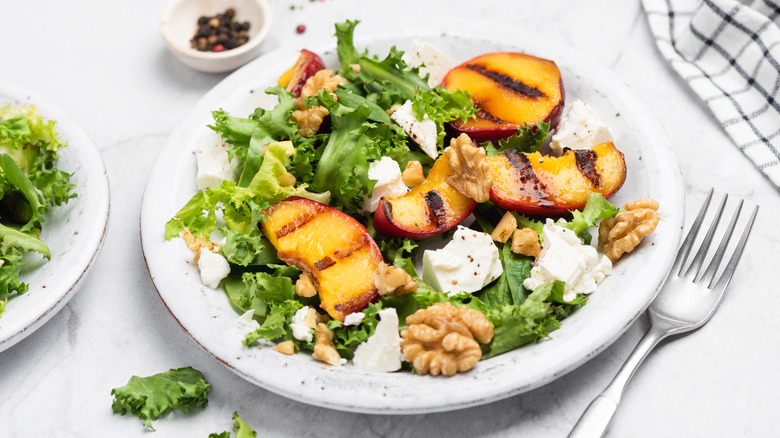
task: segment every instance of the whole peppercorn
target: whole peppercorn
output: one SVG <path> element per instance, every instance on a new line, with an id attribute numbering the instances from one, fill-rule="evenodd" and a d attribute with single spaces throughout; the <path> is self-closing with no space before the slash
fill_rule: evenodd
<path id="1" fill-rule="evenodd" d="M 235 21 L 236 12 L 234 8 L 228 8 L 222 13 L 215 14 L 214 16 L 202 16 L 197 19 L 196 26 L 196 30 L 190 42 L 191 47 L 200 51 L 208 51 L 219 52 L 232 49 L 240 46 L 246 44 L 250 36 L 248 31 L 250 27 L 250 22 L 241 22 Z"/>

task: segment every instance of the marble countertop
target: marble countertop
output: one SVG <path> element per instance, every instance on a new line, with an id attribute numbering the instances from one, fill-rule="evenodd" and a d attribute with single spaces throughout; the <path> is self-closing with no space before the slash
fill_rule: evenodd
<path id="1" fill-rule="evenodd" d="M 212 387 L 207 408 L 185 415 L 177 412 L 154 422 L 158 436 L 204 436 L 230 428 L 235 410 L 262 436 L 565 436 L 593 398 L 608 384 L 648 326 L 642 317 L 610 347 L 578 369 L 545 386 L 499 402 L 448 413 L 401 416 L 364 415 L 319 408 L 293 401 L 249 384 L 228 370 L 189 339 L 164 307 L 151 282 L 141 254 L 138 226 L 142 192 L 149 169 L 168 134 L 200 97 L 227 75 L 193 72 L 168 52 L 157 30 L 163 1 L 30 0 L 2 3 L 4 44 L 0 45 L 0 79 L 39 93 L 72 115 L 91 136 L 105 160 L 111 187 L 111 217 L 101 256 L 75 297 L 43 327 L 0 355 L 0 436 L 149 436 L 137 418 L 111 414 L 111 389 L 125 384 L 131 375 L 147 375 L 187 365 L 203 371 Z M 718 314 L 701 330 L 658 346 L 633 378 L 607 436 L 655 437 L 660 436 L 762 436 L 776 434 L 775 411 L 780 402 L 780 330 L 774 273 L 780 266 L 773 254 L 780 246 L 774 219 L 780 215 L 779 193 L 730 140 L 707 109 L 667 65 L 657 51 L 639 3 L 616 0 L 523 2 L 512 0 L 488 2 L 445 1 L 271 0 L 275 22 L 262 52 L 285 46 L 316 46 L 331 38 L 333 22 L 359 17 L 368 26 L 391 23 L 402 29 L 417 27 L 422 20 L 474 17 L 476 26 L 497 22 L 531 31 L 569 45 L 610 68 L 650 105 L 676 146 L 685 185 L 687 224 L 710 186 L 762 206 L 751 241 Z M 307 26 L 304 34 L 295 33 L 299 23 Z"/>

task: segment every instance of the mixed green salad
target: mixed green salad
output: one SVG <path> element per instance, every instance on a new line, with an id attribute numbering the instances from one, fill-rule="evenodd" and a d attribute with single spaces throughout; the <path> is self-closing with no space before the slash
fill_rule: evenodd
<path id="1" fill-rule="evenodd" d="M 38 114 L 34 105 L 13 106 L 9 104 L 0 108 L 0 315 L 2 315 L 9 298 L 25 293 L 30 288 L 28 284 L 21 282 L 19 275 L 23 267 L 25 254 L 35 252 L 50 260 L 51 255 L 48 247 L 40 238 L 41 230 L 50 206 L 60 206 L 77 195 L 73 191 L 75 185 L 70 182 L 71 175 L 57 168 L 58 149 L 66 144 L 58 138 L 54 121 L 46 120 Z"/>
<path id="2" fill-rule="evenodd" d="M 327 324 L 334 334 L 333 342 L 341 357 L 351 359 L 357 347 L 375 333 L 380 309 L 395 307 L 403 330 L 406 316 L 434 304 L 446 302 L 482 311 L 496 332 L 492 342 L 482 346 L 485 359 L 546 338 L 568 316 L 588 301 L 581 293 L 572 301 L 564 301 L 564 283 L 552 281 L 530 291 L 522 283 L 529 276 L 534 258 L 513 253 L 509 244 L 496 243 L 504 273 L 479 292 L 451 294 L 438 292 L 423 281 L 415 266 L 416 251 L 425 241 L 386 237 L 374 232 L 371 214 L 361 210 L 365 199 L 370 197 L 376 181 L 368 177 L 369 163 L 389 156 L 403 168 L 410 161 L 419 161 L 427 173 L 434 161 L 417 147 L 408 134 L 389 117 L 388 110 L 409 100 L 419 121 L 426 115 L 437 124 L 437 147 L 440 155 L 446 144 L 445 123 L 471 118 L 476 110 L 466 91 L 449 92 L 442 87 L 430 87 L 417 67 L 411 68 L 402 60 L 403 52 L 393 47 L 383 60 L 356 48 L 352 39 L 357 22 L 349 21 L 336 25 L 337 51 L 340 65 L 335 72 L 346 79 L 333 93 L 323 92 L 303 100 L 306 106 L 320 105 L 329 111 L 329 127 L 310 137 L 302 137 L 292 115 L 296 108 L 296 97 L 281 86 L 269 87 L 265 92 L 278 97 L 278 104 L 271 109 L 257 108 L 247 119 L 215 110 L 211 127 L 230 145 L 229 155 L 240 165 L 237 182 L 226 180 L 216 187 L 198 192 L 165 226 L 165 237 L 169 240 L 187 230 L 195 236 L 209 239 L 215 231 L 226 240 L 219 253 L 230 263 L 230 273 L 224 282 L 226 293 L 237 312 L 252 310 L 260 327 L 247 335 L 244 344 L 249 346 L 260 340 L 293 342 L 297 350 L 313 351 L 315 343 L 295 338 L 290 327 L 294 314 L 304 306 L 318 307 L 318 297 L 305 298 L 295 294 L 295 284 L 302 271 L 279 260 L 275 249 L 260 229 L 263 209 L 294 194 L 316 200 L 346 212 L 364 225 L 380 247 L 385 263 L 405 270 L 417 284 L 416 292 L 384 295 L 364 309 L 365 316 L 360 324 L 350 326 L 332 318 Z M 614 216 L 619 210 L 598 194 L 591 195 L 585 209 L 557 223 L 576 232 L 585 242 L 590 242 L 589 228 L 595 226 L 597 219 Z M 488 154 L 497 154 L 510 147 L 525 152 L 538 151 L 549 137 L 549 125 L 542 123 L 535 127 L 520 127 L 517 134 L 496 144 L 485 144 Z M 506 211 L 487 201 L 476 206 L 474 229 L 490 233 Z M 520 226 L 532 227 L 541 236 L 543 221 L 516 214 Z M 283 187 L 278 177 L 290 172 L 297 182 Z M 431 239 L 448 241 L 454 230 Z"/>

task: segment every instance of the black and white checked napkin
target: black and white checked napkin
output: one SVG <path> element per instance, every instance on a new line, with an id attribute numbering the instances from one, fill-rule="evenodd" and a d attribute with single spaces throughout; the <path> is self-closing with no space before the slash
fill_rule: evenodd
<path id="1" fill-rule="evenodd" d="M 661 53 L 693 90 L 709 107 L 735 143 L 776 186 L 780 188 L 780 50 L 780 3 L 775 0 L 696 0 L 642 0 L 651 30 Z"/>

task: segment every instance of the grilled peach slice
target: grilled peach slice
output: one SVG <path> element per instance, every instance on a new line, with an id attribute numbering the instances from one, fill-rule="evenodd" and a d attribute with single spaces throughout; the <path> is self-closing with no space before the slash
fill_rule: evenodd
<path id="1" fill-rule="evenodd" d="M 289 264 L 293 264 L 311 276 L 318 291 L 322 308 L 333 318 L 342 321 L 346 315 L 364 308 L 379 295 L 373 281 L 378 264 L 383 260 L 378 247 L 366 229 L 352 217 L 332 207 L 305 198 L 290 197 L 263 210 L 265 220 L 261 229 L 277 250 L 279 258 Z"/>
<path id="2" fill-rule="evenodd" d="M 281 75 L 278 81 L 278 84 L 285 87 L 287 91 L 293 93 L 296 97 L 300 97 L 301 91 L 307 79 L 315 74 L 320 70 L 325 69 L 325 65 L 320 56 L 313 52 L 303 49 L 299 57 L 294 66 Z"/>
<path id="3" fill-rule="evenodd" d="M 595 145 L 591 150 L 568 150 L 560 157 L 543 156 L 538 153 L 521 153 L 513 149 L 508 149 L 502 154 L 487 157 L 493 179 L 490 195 L 491 201 L 506 209 L 532 215 L 553 215 L 564 214 L 571 210 L 584 208 L 589 192 L 597 192 L 608 198 L 622 186 L 626 176 L 625 156 L 610 142 Z"/>
<path id="4" fill-rule="evenodd" d="M 545 121 L 555 128 L 560 120 L 564 102 L 564 89 L 560 72 L 556 64 L 552 61 L 521 53 L 507 52 L 497 52 L 482 55 L 472 59 L 450 70 L 442 81 L 442 86 L 450 91 L 460 89 L 468 91 L 478 110 L 476 118 L 465 121 L 456 121 L 450 124 L 450 128 L 458 135 L 463 133 L 480 142 L 497 140 L 506 138 L 517 132 L 519 127 Z"/>
<path id="5" fill-rule="evenodd" d="M 384 235 L 396 237 L 405 237 L 415 239 L 425 239 L 445 232 L 456 226 L 470 214 L 476 206 L 476 202 L 460 193 L 445 181 L 445 177 L 454 173 L 448 165 L 447 158 L 443 154 L 436 161 L 423 182 L 414 187 L 405 195 L 393 198 L 382 198 L 374 215 L 373 225 L 376 230 Z"/>

